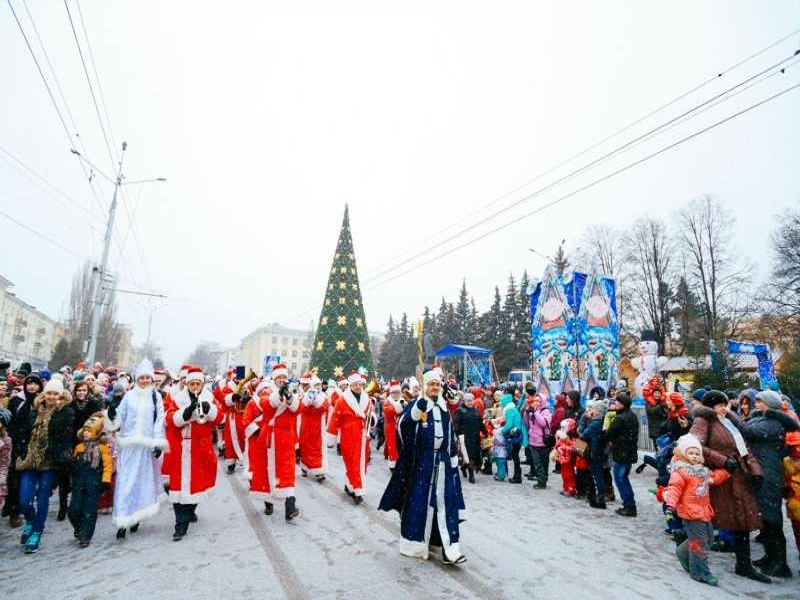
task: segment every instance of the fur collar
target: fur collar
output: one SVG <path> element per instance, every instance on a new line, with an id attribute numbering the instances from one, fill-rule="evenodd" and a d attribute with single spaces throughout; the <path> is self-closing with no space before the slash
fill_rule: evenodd
<path id="1" fill-rule="evenodd" d="M 55 410 L 59 410 L 64 407 L 72 403 L 72 397 L 69 391 L 64 390 L 55 405 Z M 38 411 L 45 405 L 45 396 L 44 392 L 42 392 L 35 397 L 33 404 L 33 408 Z"/>

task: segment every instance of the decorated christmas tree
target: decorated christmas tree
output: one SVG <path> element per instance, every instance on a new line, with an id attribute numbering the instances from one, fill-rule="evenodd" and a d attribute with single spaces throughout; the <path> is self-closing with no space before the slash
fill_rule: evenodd
<path id="1" fill-rule="evenodd" d="M 318 368 L 318 376 L 322 379 L 336 379 L 348 375 L 352 370 L 365 369 L 370 377 L 374 376 L 373 363 L 350 229 L 348 207 L 346 207 L 328 281 L 323 305 L 312 350 L 310 366 Z"/>

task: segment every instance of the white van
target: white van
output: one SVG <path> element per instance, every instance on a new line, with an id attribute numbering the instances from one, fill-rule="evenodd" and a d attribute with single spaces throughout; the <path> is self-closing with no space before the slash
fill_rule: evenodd
<path id="1" fill-rule="evenodd" d="M 529 381 L 533 381 L 533 376 L 531 371 L 527 370 L 513 370 L 508 373 L 507 382 L 515 384 L 521 387 L 524 387 L 525 383 Z"/>

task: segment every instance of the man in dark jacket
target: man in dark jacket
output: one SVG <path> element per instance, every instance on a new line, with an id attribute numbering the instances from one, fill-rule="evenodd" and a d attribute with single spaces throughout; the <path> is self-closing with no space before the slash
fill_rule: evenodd
<path id="1" fill-rule="evenodd" d="M 12 453 L 8 476 L 8 495 L 2 512 L 2 516 L 8 516 L 11 527 L 21 527 L 23 522 L 19 505 L 19 474 L 15 467 L 16 459 L 20 456 L 27 444 L 27 427 L 35 398 L 42 392 L 43 386 L 41 378 L 36 374 L 30 374 L 25 377 L 21 391 L 11 397 L 9 401 L 8 409 L 11 413 L 11 419 L 8 426 L 8 431 L 12 441 Z"/>
<path id="2" fill-rule="evenodd" d="M 621 516 L 635 517 L 637 513 L 634 494 L 629 478 L 632 465 L 638 460 L 638 447 L 639 421 L 637 416 L 630 410 L 631 400 L 629 395 L 625 392 L 620 392 L 615 399 L 611 409 L 617 413 L 606 433 L 606 438 L 611 447 L 613 463 L 612 469 L 614 481 L 618 489 L 623 505 L 615 512 Z"/>

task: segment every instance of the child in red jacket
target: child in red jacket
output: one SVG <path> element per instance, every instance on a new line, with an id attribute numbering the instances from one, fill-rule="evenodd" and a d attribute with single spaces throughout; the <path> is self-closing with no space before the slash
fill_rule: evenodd
<path id="1" fill-rule="evenodd" d="M 686 434 L 678 440 L 670 467 L 671 477 L 663 495 L 667 508 L 667 515 L 679 515 L 683 521 L 687 539 L 677 547 L 676 553 L 682 566 L 694 580 L 714 586 L 718 585 L 718 580 L 709 570 L 707 556 L 709 545 L 713 538 L 713 527 L 711 523 L 714 513 L 710 500 L 710 486 L 718 485 L 724 482 L 731 476 L 725 469 L 711 470 L 704 466 L 702 447 L 697 437 L 692 434 Z"/>
<path id="2" fill-rule="evenodd" d="M 577 436 L 577 424 L 575 420 L 571 418 L 567 418 L 562 420 L 555 436 L 556 438 L 555 450 L 557 463 L 561 465 L 562 487 L 561 495 L 572 497 L 576 497 L 576 482 L 575 461 L 576 457 L 573 451 L 574 441 Z"/>

